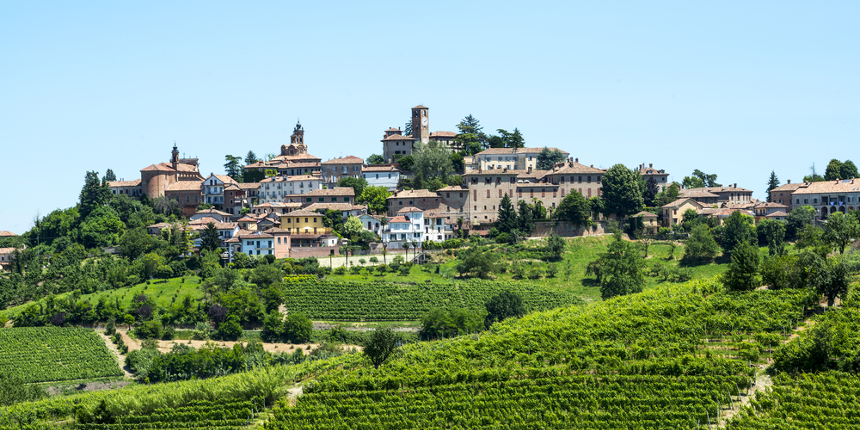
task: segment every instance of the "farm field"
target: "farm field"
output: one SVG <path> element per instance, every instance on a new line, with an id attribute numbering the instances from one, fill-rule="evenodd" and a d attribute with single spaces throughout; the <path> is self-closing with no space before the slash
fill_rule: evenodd
<path id="1" fill-rule="evenodd" d="M 41 327 L 37 328 L 13 328 L 0 330 L 0 372 L 18 375 L 25 382 L 46 382 L 118 376 L 123 375 L 115 358 L 111 355 L 102 339 L 92 330 L 79 328 Z"/>

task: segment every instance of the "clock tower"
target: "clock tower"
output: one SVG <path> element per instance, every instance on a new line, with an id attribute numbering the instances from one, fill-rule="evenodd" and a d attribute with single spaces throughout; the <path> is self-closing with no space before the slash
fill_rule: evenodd
<path id="1" fill-rule="evenodd" d="M 428 107 L 421 105 L 412 108 L 412 136 L 415 140 L 415 143 L 419 141 L 425 144 L 429 143 L 429 134 L 430 136 L 429 128 Z"/>

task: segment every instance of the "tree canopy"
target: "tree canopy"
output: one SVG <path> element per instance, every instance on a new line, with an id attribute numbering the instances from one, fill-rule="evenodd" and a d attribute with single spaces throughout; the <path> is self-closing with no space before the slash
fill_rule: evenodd
<path id="1" fill-rule="evenodd" d="M 604 201 L 605 209 L 606 213 L 613 214 L 619 217 L 625 217 L 639 212 L 643 209 L 644 205 L 643 193 L 644 189 L 644 184 L 638 171 L 626 167 L 622 164 L 616 164 L 609 169 L 603 177 L 602 184 L 602 197 Z"/>
<path id="2" fill-rule="evenodd" d="M 422 187 L 422 184 L 438 179 L 444 183 L 453 171 L 453 167 L 450 155 L 450 151 L 445 145 L 431 140 L 428 144 L 416 143 L 413 149 L 414 169 L 416 187 Z"/>
<path id="3" fill-rule="evenodd" d="M 391 194 L 385 186 L 366 186 L 356 200 L 359 203 L 367 204 L 370 212 L 376 214 L 384 213 L 387 209 L 387 199 Z"/>
<path id="4" fill-rule="evenodd" d="M 357 198 L 360 197 L 363 191 L 368 185 L 367 179 L 361 178 L 357 178 L 348 176 L 344 176 L 339 179 L 336 185 L 338 187 L 346 187 L 353 188 L 355 197 Z"/>
<path id="5" fill-rule="evenodd" d="M 780 186 L 780 182 L 776 175 L 774 171 L 772 171 L 769 178 L 767 182 L 767 188 L 766 192 L 767 194 L 766 199 L 767 197 L 767 202 L 771 202 L 771 198 L 770 191 Z"/>
<path id="6" fill-rule="evenodd" d="M 548 147 L 544 147 L 538 155 L 537 158 L 536 169 L 541 170 L 551 170 L 555 164 L 561 162 L 565 160 L 564 154 L 560 150 L 556 149 L 549 149 Z"/>
<path id="7" fill-rule="evenodd" d="M 592 222 L 590 217 L 591 213 L 591 206 L 584 196 L 576 190 L 571 189 L 571 192 L 563 198 L 557 210 L 553 213 L 553 217 L 560 221 L 565 221 L 577 226 L 590 226 Z"/>

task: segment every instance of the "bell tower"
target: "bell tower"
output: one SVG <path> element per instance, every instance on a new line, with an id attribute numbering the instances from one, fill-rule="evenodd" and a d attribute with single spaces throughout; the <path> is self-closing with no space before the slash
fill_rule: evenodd
<path id="1" fill-rule="evenodd" d="M 425 144 L 429 142 L 429 126 L 428 107 L 421 105 L 412 108 L 412 137 L 415 139 L 415 143 L 419 141 Z"/>
<path id="2" fill-rule="evenodd" d="M 174 146 L 172 151 L 171 154 L 171 165 L 175 172 L 178 168 L 179 158 L 179 152 L 175 142 L 174 141 Z"/>
<path id="3" fill-rule="evenodd" d="M 281 155 L 288 156 L 303 154 L 307 154 L 307 148 L 304 142 L 304 131 L 302 126 L 298 120 L 290 139 L 290 145 L 281 145 Z"/>

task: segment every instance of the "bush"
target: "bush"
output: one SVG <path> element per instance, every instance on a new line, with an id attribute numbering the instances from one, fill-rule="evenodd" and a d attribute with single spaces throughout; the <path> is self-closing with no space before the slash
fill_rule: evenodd
<path id="1" fill-rule="evenodd" d="M 379 259 L 377 257 L 373 256 L 372 255 L 369 259 L 370 263 L 375 264 L 379 262 Z"/>
<path id="2" fill-rule="evenodd" d="M 241 337 L 243 332 L 242 328 L 239 322 L 239 318 L 235 315 L 230 315 L 225 321 L 219 325 L 217 333 L 219 338 L 223 340 L 235 341 Z"/>
<path id="3" fill-rule="evenodd" d="M 761 285 L 762 279 L 759 273 L 759 257 L 758 248 L 752 245 L 748 242 L 744 242 L 734 247 L 728 269 L 722 276 L 722 282 L 729 290 L 736 291 L 744 291 L 753 290 Z"/>
<path id="4" fill-rule="evenodd" d="M 520 317 L 526 313 L 526 309 L 519 294 L 509 291 L 504 291 L 494 296 L 486 302 L 485 306 L 487 313 L 485 320 L 485 325 L 488 329 L 494 322 L 499 322 L 511 317 Z"/>
<path id="5" fill-rule="evenodd" d="M 290 342 L 296 344 L 309 342 L 310 340 L 313 327 L 312 323 L 304 314 L 296 312 L 298 313 L 290 313 L 284 322 L 283 336 Z"/>
<path id="6" fill-rule="evenodd" d="M 162 340 L 173 340 L 175 337 L 175 329 L 173 326 L 169 326 L 163 331 Z"/>
<path id="7" fill-rule="evenodd" d="M 109 336 L 113 336 L 116 332 L 115 321 L 116 321 L 114 317 L 110 317 L 108 321 L 105 330 L 105 334 Z"/>
<path id="8" fill-rule="evenodd" d="M 134 329 L 134 333 L 137 338 L 142 340 L 145 339 L 160 339 L 163 334 L 162 325 L 160 321 L 154 320 L 146 321 L 141 323 Z"/>
<path id="9" fill-rule="evenodd" d="M 345 275 L 347 271 L 347 269 L 345 266 L 341 266 L 334 269 L 333 272 L 336 275 Z"/>

